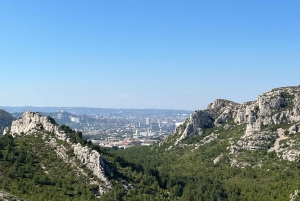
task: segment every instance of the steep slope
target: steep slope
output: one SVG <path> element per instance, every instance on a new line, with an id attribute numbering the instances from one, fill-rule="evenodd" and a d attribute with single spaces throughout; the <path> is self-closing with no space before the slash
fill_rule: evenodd
<path id="1" fill-rule="evenodd" d="M 247 102 L 242 104 L 239 104 L 225 100 L 219 99 L 208 105 L 207 109 L 198 111 L 192 114 L 190 118 L 182 125 L 176 129 L 176 134 L 170 137 L 165 141 L 160 144 L 169 143 L 171 148 L 183 140 L 196 135 L 203 135 L 203 129 L 208 128 L 216 128 L 227 129 L 234 126 L 243 125 L 247 126 L 244 133 L 237 141 L 230 141 L 231 146 L 227 148 L 231 150 L 231 153 L 237 153 L 241 150 L 268 150 L 272 151 L 271 146 L 274 146 L 275 141 L 277 142 L 276 153 L 289 161 L 296 161 L 300 155 L 300 150 L 297 146 L 297 135 L 293 135 L 298 132 L 298 130 L 300 119 L 300 87 L 285 87 L 273 89 L 272 91 L 260 95 L 256 101 Z M 216 131 L 207 138 L 211 140 L 217 138 L 218 133 Z M 279 146 L 278 142 L 284 143 L 285 145 Z M 276 129 L 281 128 L 280 132 Z M 284 136 L 284 133 L 290 136 Z"/>
<path id="2" fill-rule="evenodd" d="M 4 131 L 4 130 L 7 126 L 8 128 L 10 127 L 13 120 L 15 120 L 15 118 L 9 113 L 4 110 L 0 109 L 0 137 Z"/>
<path id="3" fill-rule="evenodd" d="M 110 174 L 109 168 L 108 168 L 99 152 L 82 145 L 85 142 L 81 139 L 82 133 L 73 131 L 67 126 L 59 127 L 53 119 L 49 117 L 42 117 L 39 113 L 31 112 L 25 112 L 21 118 L 12 122 L 11 129 L 0 140 L 0 177 L 4 177 L 2 181 L 2 188 L 17 195 L 22 195 L 26 199 L 32 200 L 38 193 L 37 200 L 45 200 L 49 199 L 62 200 L 67 200 L 71 198 L 75 198 L 85 200 L 94 199 L 96 195 L 101 195 L 111 189 L 111 184 L 108 180 L 105 170 Z"/>
<path id="4" fill-rule="evenodd" d="M 118 150 L 116 154 L 128 161 L 137 165 L 152 173 L 160 187 L 169 192 L 168 199 L 173 200 L 279 200 L 295 200 L 299 199 L 297 191 L 300 187 L 299 179 L 300 171 L 299 165 L 300 157 L 300 134 L 299 130 L 300 120 L 300 86 L 276 88 L 259 96 L 257 100 L 240 104 L 222 99 L 217 99 L 204 110 L 195 111 L 181 126 L 177 127 L 175 133 L 163 141 L 151 147 L 135 147 L 124 150 Z"/>

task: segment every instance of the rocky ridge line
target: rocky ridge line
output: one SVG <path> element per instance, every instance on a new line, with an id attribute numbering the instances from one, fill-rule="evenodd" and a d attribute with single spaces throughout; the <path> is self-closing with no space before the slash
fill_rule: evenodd
<path id="1" fill-rule="evenodd" d="M 277 129 L 272 132 L 269 129 L 270 126 L 277 125 L 285 125 L 285 132 L 293 134 L 298 132 L 298 124 L 300 121 L 300 86 L 293 87 L 287 87 L 277 88 L 258 96 L 257 100 L 247 102 L 240 104 L 224 99 L 217 99 L 206 107 L 208 109 L 195 111 L 182 125 L 176 128 L 175 134 L 168 137 L 161 145 L 166 142 L 174 142 L 167 150 L 179 144 L 184 140 L 196 135 L 203 135 L 203 129 L 222 127 L 225 129 L 238 125 L 246 125 L 246 129 L 243 136 L 239 139 L 237 143 L 232 143 L 231 147 L 227 147 L 231 150 L 231 154 L 235 154 L 241 150 L 255 150 L 268 149 L 266 145 L 274 143 L 276 138 L 278 138 Z M 285 159 L 293 161 L 300 155 L 300 150 L 296 150 L 296 146 L 289 146 L 288 149 L 279 148 L 277 154 Z M 292 140 L 290 140 L 290 144 L 295 145 Z"/>
<path id="2" fill-rule="evenodd" d="M 45 117 L 36 112 L 29 112 L 24 113 L 20 118 L 12 122 L 11 130 L 5 129 L 4 135 L 9 133 L 15 138 L 24 135 L 30 135 L 38 133 L 46 133 L 44 132 L 54 133 L 57 139 L 65 141 L 70 144 L 74 148 L 74 153 L 77 159 L 90 170 L 92 171 L 94 176 L 101 180 L 105 185 L 93 181 L 92 183 L 99 185 L 99 193 L 101 194 L 106 192 L 111 189 L 111 185 L 105 175 L 105 168 L 107 171 L 106 165 L 103 159 L 99 153 L 86 147 L 81 146 L 81 144 L 72 144 L 69 139 L 65 133 L 59 130 L 58 126 L 55 122 L 51 117 Z M 56 138 L 50 137 L 50 142 L 47 143 L 54 148 L 58 156 L 68 163 L 66 152 L 66 148 L 62 145 L 58 146 Z M 76 163 L 71 163 L 74 165 Z"/>

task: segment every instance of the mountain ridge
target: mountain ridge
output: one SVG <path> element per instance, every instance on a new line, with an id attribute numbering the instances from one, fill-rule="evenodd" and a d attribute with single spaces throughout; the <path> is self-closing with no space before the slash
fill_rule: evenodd
<path id="1" fill-rule="evenodd" d="M 277 88 L 258 96 L 257 101 L 250 101 L 240 104 L 224 99 L 217 99 L 208 105 L 207 109 L 195 111 L 185 123 L 178 127 L 176 129 L 175 133 L 179 133 L 179 137 L 174 144 L 178 144 L 180 141 L 196 134 L 201 134 L 201 129 L 206 128 L 220 127 L 222 124 L 232 120 L 235 125 L 246 124 L 246 130 L 243 138 L 251 137 L 255 133 L 260 132 L 263 128 L 274 124 L 276 125 L 289 122 L 296 123 L 290 127 L 289 130 L 298 130 L 298 125 L 296 122 L 300 122 L 300 86 L 296 87 L 285 87 Z"/>
<path id="2" fill-rule="evenodd" d="M 98 182 L 92 182 L 99 186 L 99 193 L 101 194 L 108 191 L 106 189 L 111 188 L 110 184 L 104 174 L 104 171 L 102 165 L 105 165 L 99 153 L 93 150 L 91 151 L 86 147 L 82 147 L 80 143 L 72 144 L 69 136 L 67 136 L 66 132 L 60 129 L 58 125 L 53 118 L 48 116 L 44 117 L 38 113 L 29 111 L 24 113 L 22 117 L 12 122 L 11 128 L 9 132 L 11 136 L 15 138 L 15 137 L 25 135 L 37 135 L 41 131 L 54 134 L 55 135 L 50 136 L 48 142 L 46 142 L 46 138 L 47 137 L 43 136 L 44 142 L 49 144 L 52 148 L 56 150 L 57 155 L 63 159 L 67 158 L 66 148 L 62 143 L 59 147 L 57 141 L 61 140 L 71 145 L 75 156 L 92 171 L 95 176 L 102 180 L 105 184 L 105 188 L 102 188 Z"/>

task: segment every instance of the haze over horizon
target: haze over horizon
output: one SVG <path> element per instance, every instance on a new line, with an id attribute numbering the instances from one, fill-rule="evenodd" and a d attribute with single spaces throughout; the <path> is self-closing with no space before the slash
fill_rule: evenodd
<path id="1" fill-rule="evenodd" d="M 2 1 L 0 8 L 0 74 L 1 106 L 67 107 L 175 109 L 194 110 L 203 109 L 217 98 L 227 99 L 240 103 L 256 99 L 258 95 L 274 88 L 299 85 L 300 61 L 300 26 L 299 1 L 191 1 L 187 2 L 179 1 L 90 1 L 36 1 L 30 0 L 25 2 L 21 1 Z"/>

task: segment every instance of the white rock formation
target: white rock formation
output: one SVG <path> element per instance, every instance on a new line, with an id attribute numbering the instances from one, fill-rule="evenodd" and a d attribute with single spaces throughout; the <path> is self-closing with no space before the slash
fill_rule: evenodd
<path id="1" fill-rule="evenodd" d="M 244 137 L 250 136 L 256 132 L 261 131 L 261 128 L 272 124 L 278 124 L 286 122 L 295 122 L 300 121 L 300 87 L 284 87 L 282 88 L 278 88 L 266 93 L 260 95 L 256 101 L 252 101 L 241 104 L 235 103 L 234 102 L 222 99 L 216 99 L 213 103 L 209 104 L 206 110 L 199 110 L 192 114 L 185 124 L 187 125 L 182 133 L 180 137 L 181 140 L 198 133 L 197 132 L 200 128 L 217 127 L 232 118 L 236 124 L 247 124 L 245 135 Z M 291 128 L 295 130 L 297 128 Z"/>
<path id="2" fill-rule="evenodd" d="M 111 185 L 107 179 L 105 175 L 105 171 L 103 167 L 105 167 L 106 166 L 104 162 L 99 153 L 86 147 L 82 147 L 79 143 L 71 146 L 74 148 L 74 153 L 78 159 L 79 159 L 82 164 L 86 165 L 87 168 L 93 172 L 93 174 L 104 182 L 102 189 L 103 192 L 99 192 L 102 193 L 106 190 L 104 189 L 110 189 L 111 187 Z"/>
<path id="3" fill-rule="evenodd" d="M 24 113 L 21 118 L 12 122 L 12 124 L 10 132 L 13 137 L 15 137 L 24 133 L 24 134 L 29 133 L 33 131 L 41 130 L 49 132 L 54 133 L 58 131 L 58 127 L 55 123 L 53 119 L 47 116 L 45 117 L 36 112 L 30 112 L 30 111 Z"/>
<path id="4" fill-rule="evenodd" d="M 9 127 L 6 127 L 3 132 L 3 135 L 5 135 L 9 133 L 10 131 Z"/>
<path id="5" fill-rule="evenodd" d="M 295 134 L 295 133 L 299 132 L 299 126 L 300 125 L 296 124 L 292 126 L 288 129 L 289 133 Z"/>
<path id="6" fill-rule="evenodd" d="M 282 88 L 278 88 L 271 91 L 263 94 L 259 96 L 257 100 L 250 103 L 242 104 L 237 111 L 237 115 L 234 119 L 235 122 L 240 124 L 246 122 L 247 126 L 246 134 L 250 136 L 253 132 L 260 131 L 262 126 L 267 126 L 273 124 L 278 124 L 286 122 L 295 122 L 300 121 L 300 87 L 286 87 Z"/>
<path id="7" fill-rule="evenodd" d="M 219 162 L 221 158 L 222 158 L 223 154 L 221 154 L 215 158 L 213 162 L 214 162 L 214 164 L 220 163 Z"/>
<path id="8" fill-rule="evenodd" d="M 170 149 L 179 144 L 184 140 L 195 135 L 202 135 L 205 128 L 210 128 L 223 126 L 223 129 L 229 130 L 228 129 L 237 125 L 245 124 L 246 128 L 243 135 L 229 146 L 230 154 L 235 155 L 241 150 L 260 150 L 262 149 L 272 151 L 270 148 L 274 146 L 278 156 L 290 161 L 295 161 L 300 159 L 300 149 L 297 148 L 300 144 L 296 146 L 292 146 L 292 141 L 288 141 L 285 146 L 279 147 L 279 140 L 288 139 L 288 135 L 284 138 L 279 136 L 275 129 L 280 123 L 285 129 L 288 125 L 287 134 L 291 135 L 299 133 L 300 119 L 300 86 L 294 87 L 287 87 L 277 88 L 258 96 L 257 100 L 246 102 L 242 104 L 234 103 L 234 102 L 222 99 L 217 99 L 208 105 L 207 109 L 196 111 L 180 126 L 176 128 L 175 134 L 168 137 L 164 142 L 172 142 L 168 149 Z M 200 142 L 195 146 L 201 146 Z M 273 126 L 273 131 L 269 126 Z"/>
<path id="9" fill-rule="evenodd" d="M 291 197 L 290 201 L 294 201 L 298 200 L 299 196 L 298 194 L 298 190 L 295 190 L 293 194 L 290 194 L 290 199 Z"/>

